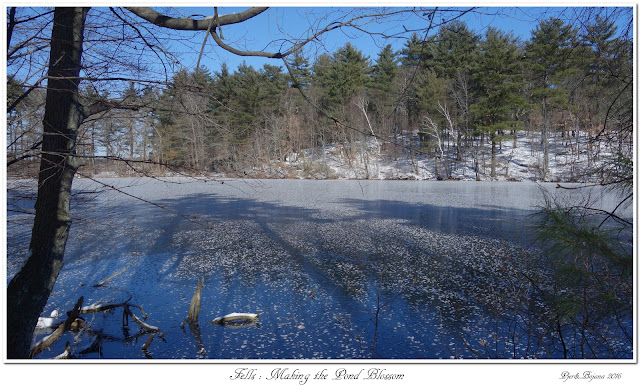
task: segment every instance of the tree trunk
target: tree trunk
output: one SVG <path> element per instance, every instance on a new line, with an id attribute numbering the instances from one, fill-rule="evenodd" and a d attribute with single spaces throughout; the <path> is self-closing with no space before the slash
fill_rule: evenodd
<path id="1" fill-rule="evenodd" d="M 35 216 L 30 246 L 30 254 L 25 264 L 8 285 L 7 294 L 7 354 L 9 359 L 28 358 L 34 328 L 38 318 L 45 306 L 63 264 L 63 256 L 71 221 L 69 206 L 71 194 L 71 187 L 77 164 L 74 156 L 77 132 L 82 116 L 78 96 L 78 88 L 81 62 L 84 26 L 88 8 L 69 8 L 59 7 L 55 9 L 51 43 L 48 84 L 43 124 L 44 128 L 38 187 L 38 196 L 35 206 Z"/>
<path id="2" fill-rule="evenodd" d="M 542 100 L 542 123 L 541 138 L 541 142 L 543 149 L 542 179 L 543 181 L 547 181 L 547 171 L 549 167 L 549 145 L 548 140 L 550 121 L 549 113 L 549 108 L 546 95 Z M 548 83 L 545 77 L 545 84 Z"/>
<path id="3" fill-rule="evenodd" d="M 496 146 L 495 133 L 491 133 L 491 169 L 490 176 L 493 178 L 497 177 L 496 176 Z"/>

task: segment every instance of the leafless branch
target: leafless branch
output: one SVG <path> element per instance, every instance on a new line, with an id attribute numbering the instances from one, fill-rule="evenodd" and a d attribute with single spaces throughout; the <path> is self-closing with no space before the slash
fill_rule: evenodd
<path id="1" fill-rule="evenodd" d="M 193 31 L 202 30 L 204 31 L 209 30 L 211 24 L 210 17 L 198 20 L 190 18 L 177 18 L 169 17 L 158 12 L 149 7 L 125 7 L 125 8 L 143 19 L 161 27 L 177 30 L 188 30 Z M 253 7 L 237 14 L 223 15 L 218 17 L 216 21 L 217 25 L 229 25 L 243 22 L 252 18 L 260 14 L 268 9 L 268 7 Z"/>

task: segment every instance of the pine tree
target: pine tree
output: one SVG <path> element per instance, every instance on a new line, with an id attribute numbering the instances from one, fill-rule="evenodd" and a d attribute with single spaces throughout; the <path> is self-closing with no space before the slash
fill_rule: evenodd
<path id="1" fill-rule="evenodd" d="M 543 149 L 542 178 L 546 179 L 549 166 L 549 144 L 548 139 L 551 126 L 551 115 L 553 110 L 567 104 L 566 90 L 562 87 L 570 69 L 574 69 L 577 40 L 577 29 L 556 18 L 551 18 L 540 22 L 539 26 L 533 31 L 531 40 L 526 46 L 525 54 L 527 61 L 530 80 L 530 95 L 533 101 L 539 105 L 542 117 L 541 140 Z"/>
<path id="2" fill-rule="evenodd" d="M 422 40 L 417 33 L 413 33 L 410 39 L 408 39 L 400 53 L 400 57 L 399 59 L 403 67 L 414 68 L 420 67 L 424 68 L 428 59 L 432 57 L 429 44 Z"/>
<path id="3" fill-rule="evenodd" d="M 564 358 L 593 358 L 605 355 L 612 357 L 629 354 L 633 339 L 632 328 L 626 321 L 632 320 L 633 308 L 633 248 L 632 223 L 613 212 L 609 213 L 597 208 L 579 205 L 567 207 L 546 196 L 546 206 L 536 213 L 534 228 L 543 253 L 536 258 L 540 271 L 539 279 L 533 281 L 538 297 L 560 339 Z M 632 198 L 633 167 L 626 159 L 615 161 L 615 169 L 622 172 L 609 187 Z"/>
<path id="4" fill-rule="evenodd" d="M 358 50 L 348 42 L 344 47 L 340 48 L 334 55 L 335 68 L 337 81 L 335 93 L 339 103 L 347 103 L 352 96 L 366 88 L 369 82 L 370 65 L 368 57 L 364 56 L 361 51 Z"/>
<path id="5" fill-rule="evenodd" d="M 331 110 L 335 110 L 344 107 L 355 94 L 364 90 L 369 82 L 370 65 L 367 57 L 349 43 L 339 49 L 332 56 L 326 55 L 320 55 L 316 60 L 313 67 L 314 71 L 313 77 L 314 85 L 318 86 L 320 90 L 323 106 Z"/>
<path id="6" fill-rule="evenodd" d="M 435 40 L 434 50 L 433 68 L 438 75 L 451 79 L 455 78 L 458 73 L 464 72 L 468 72 L 476 59 L 478 44 L 480 40 L 480 36 L 474 32 L 462 21 L 453 21 L 442 27 L 441 27 Z"/>
<path id="7" fill-rule="evenodd" d="M 474 116 L 474 120 L 479 130 L 489 135 L 491 142 L 491 177 L 496 177 L 496 144 L 506 138 L 505 133 L 509 129 L 512 133 L 522 124 L 513 119 L 513 109 L 524 107 L 525 101 L 522 95 L 523 83 L 518 81 L 520 52 L 512 35 L 504 33 L 494 28 L 488 28 L 485 38 L 480 44 L 480 54 L 476 66 L 474 80 L 477 85 L 477 102 L 471 105 L 471 111 Z"/>
<path id="8" fill-rule="evenodd" d="M 392 82 L 397 73 L 398 58 L 396 58 L 397 54 L 393 50 L 391 44 L 385 46 L 378 55 L 378 59 L 372 69 L 372 81 L 371 88 L 379 91 L 383 93 L 387 93 L 391 91 L 392 86 Z"/>
<path id="9" fill-rule="evenodd" d="M 375 118 L 377 130 L 386 130 L 389 135 L 393 130 L 393 120 L 394 112 L 397 108 L 398 97 L 396 77 L 398 73 L 398 63 L 397 52 L 394 52 L 391 45 L 387 45 L 379 52 L 377 61 L 372 70 L 371 82 L 368 93 L 369 103 L 370 108 Z"/>
<path id="10" fill-rule="evenodd" d="M 298 86 L 305 89 L 309 86 L 311 75 L 311 68 L 308 59 L 304 57 L 301 51 L 296 51 L 288 62 L 290 69 L 291 67 L 292 74 L 296 81 Z"/>
<path id="11" fill-rule="evenodd" d="M 264 64 L 262 69 L 259 71 L 260 75 L 259 89 L 260 93 L 260 97 L 263 101 L 262 106 L 263 109 L 277 110 L 280 109 L 280 97 L 282 96 L 288 85 L 288 75 L 283 72 L 283 68 L 280 66 L 275 66 L 267 64 Z"/>
<path id="12" fill-rule="evenodd" d="M 450 119 L 457 132 L 456 139 L 457 159 L 462 161 L 463 143 L 463 138 L 468 138 L 471 131 L 471 120 L 470 107 L 474 99 L 474 88 L 471 70 L 478 57 L 478 44 L 480 40 L 480 36 L 470 29 L 464 22 L 456 20 L 441 27 L 433 43 L 434 55 L 430 68 L 438 78 L 446 80 L 447 100 L 438 100 L 441 104 L 448 105 Z"/>
<path id="13" fill-rule="evenodd" d="M 632 77 L 631 62 L 628 58 L 628 50 L 624 40 L 616 36 L 617 29 L 614 22 L 598 15 L 592 24 L 586 27 L 586 32 L 582 38 L 586 47 L 582 56 L 584 82 L 580 85 L 584 88 L 584 98 L 589 102 L 584 104 L 584 100 L 577 101 L 576 106 L 581 113 L 588 115 L 593 127 L 604 127 L 607 111 L 612 112 L 607 107 L 615 100 L 625 101 L 631 99 L 632 89 L 627 85 Z M 613 111 L 617 111 L 625 102 L 614 104 Z M 628 92 L 623 96 L 620 91 L 628 86 Z"/>

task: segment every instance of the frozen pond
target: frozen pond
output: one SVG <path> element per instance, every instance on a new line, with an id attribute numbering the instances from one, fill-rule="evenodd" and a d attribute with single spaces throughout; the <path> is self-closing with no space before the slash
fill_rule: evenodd
<path id="1" fill-rule="evenodd" d="M 127 301 L 143 307 L 148 323 L 159 327 L 164 335 L 156 338 L 145 352 L 141 348 L 149 336 L 138 334 L 139 327 L 129 320 L 129 329 L 122 329 L 122 310 L 85 316 L 94 331 L 100 331 L 99 346 L 86 351 L 82 358 L 253 358 L 276 359 L 319 358 L 433 358 L 474 357 L 479 351 L 486 352 L 487 346 L 518 358 L 536 354 L 536 348 L 517 342 L 508 348 L 500 336 L 502 330 L 486 312 L 487 298 L 508 290 L 504 280 L 514 266 L 531 252 L 530 214 L 543 202 L 539 184 L 522 183 L 375 181 L 230 180 L 221 182 L 171 178 L 162 180 L 146 179 L 100 179 L 101 184 L 81 178 L 74 182 L 73 222 L 65 258 L 65 265 L 44 313 L 69 310 L 81 295 L 87 304 Z M 30 232 L 29 215 L 8 213 L 8 280 L 17 272 L 27 249 Z M 199 278 L 204 278 L 199 332 L 182 325 Z M 260 313 L 258 324 L 229 327 L 206 323 L 231 312 Z M 128 266 L 132 266 L 103 287 L 92 286 Z M 43 358 L 62 351 L 65 339 L 61 339 Z"/>

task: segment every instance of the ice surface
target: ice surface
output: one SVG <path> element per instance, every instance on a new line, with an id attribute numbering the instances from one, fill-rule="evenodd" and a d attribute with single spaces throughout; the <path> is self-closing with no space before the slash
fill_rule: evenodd
<path id="1" fill-rule="evenodd" d="M 495 325 L 477 301 L 510 292 L 506 278 L 513 272 L 513 261 L 526 258 L 531 238 L 527 217 L 542 203 L 541 186 L 553 190 L 553 184 L 492 182 L 236 180 L 210 181 L 182 178 L 100 179 L 128 195 L 84 179 L 74 181 L 74 192 L 94 192 L 74 201 L 74 219 L 66 251 L 65 264 L 44 312 L 70 309 L 80 295 L 85 297 L 85 304 L 119 302 L 131 298 L 131 303 L 143 306 L 148 322 L 167 334 L 152 343 L 147 353 L 156 358 L 198 358 L 204 347 L 208 358 L 370 358 L 376 307 L 385 305 L 379 314 L 376 352 L 380 357 L 433 358 L 470 355 L 465 348 L 441 343 L 447 334 L 461 331 L 480 341 L 490 341 Z M 101 352 L 89 352 L 83 357 L 144 358 L 137 325 L 131 323 L 129 336 L 123 336 L 121 311 L 93 314 L 88 322 L 96 332 L 102 329 Z M 234 309 L 260 313 L 259 323 L 231 330 L 202 322 L 198 336 L 180 328 L 198 280 L 204 276 L 200 320 L 211 320 Z M 8 280 L 16 273 L 27 252 L 28 220 L 8 226 Z M 128 266 L 132 267 L 99 289 L 92 286 Z M 560 191 L 572 200 L 583 200 L 584 193 Z M 52 353 L 62 352 L 63 347 L 52 347 Z"/>

